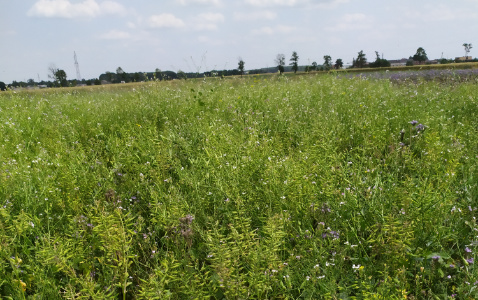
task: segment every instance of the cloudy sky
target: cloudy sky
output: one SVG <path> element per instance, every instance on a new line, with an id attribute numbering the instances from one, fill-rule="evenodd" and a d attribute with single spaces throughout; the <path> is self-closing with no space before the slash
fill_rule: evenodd
<path id="1" fill-rule="evenodd" d="M 190 72 L 236 68 L 239 56 L 244 60 L 246 69 L 273 66 L 276 55 L 281 52 L 289 59 L 293 50 L 298 52 L 300 65 L 323 62 L 323 55 L 331 55 L 334 62 L 338 57 L 348 64 L 360 49 L 366 53 L 368 60 L 374 60 L 376 50 L 387 59 L 397 59 L 413 55 L 418 47 L 423 47 L 430 58 L 452 58 L 465 55 L 463 43 L 471 43 L 477 46 L 469 53 L 474 57 L 478 56 L 478 0 L 406 0 L 394 1 L 370 0 L 129 0 L 0 0 L 0 81 L 48 80 L 48 67 L 52 64 L 66 72 L 70 80 L 76 77 L 73 54 L 76 50 L 82 78 L 95 78 L 107 71 L 114 72 L 119 65 L 127 72 L 154 71 L 155 69 Z"/>

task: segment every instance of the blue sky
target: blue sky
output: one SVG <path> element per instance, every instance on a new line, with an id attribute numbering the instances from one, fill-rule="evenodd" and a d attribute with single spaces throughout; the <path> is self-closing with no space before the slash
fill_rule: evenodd
<path id="1" fill-rule="evenodd" d="M 363 49 L 369 61 L 374 60 L 376 50 L 387 59 L 397 59 L 413 55 L 418 47 L 423 47 L 430 58 L 452 58 L 465 55 L 463 43 L 471 43 L 477 47 L 469 52 L 474 58 L 478 55 L 478 0 L 411 0 L 389 1 L 367 0 L 155 0 L 0 0 L 0 81 L 48 80 L 48 67 L 53 64 L 67 73 L 69 80 L 76 77 L 73 54 L 76 50 L 82 78 L 95 78 L 107 71 L 113 72 L 120 66 L 127 72 L 145 72 L 157 69 L 190 72 L 236 68 L 239 56 L 244 60 L 246 69 L 274 66 L 275 55 L 282 53 L 289 59 L 293 50 L 298 52 L 300 65 L 323 62 L 323 55 L 331 55 L 334 62 L 338 57 L 348 64 Z"/>

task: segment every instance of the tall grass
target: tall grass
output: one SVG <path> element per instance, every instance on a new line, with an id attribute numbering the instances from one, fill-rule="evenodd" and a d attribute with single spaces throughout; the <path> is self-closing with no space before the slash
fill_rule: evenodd
<path id="1" fill-rule="evenodd" d="M 120 88 L 64 89 L 27 93 L 1 93 L 0 98 L 0 294 L 8 299 L 158 299 L 375 298 L 380 299 L 477 298 L 478 273 L 475 265 L 478 195 L 478 85 L 469 82 L 450 85 L 432 82 L 395 85 L 386 80 L 349 79 L 325 75 L 294 77 L 214 79 L 124 85 Z"/>

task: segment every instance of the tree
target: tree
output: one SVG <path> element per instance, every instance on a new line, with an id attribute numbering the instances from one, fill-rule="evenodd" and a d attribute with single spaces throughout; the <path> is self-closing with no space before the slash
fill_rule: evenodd
<path id="1" fill-rule="evenodd" d="M 356 60 L 355 61 L 355 67 L 360 68 L 366 67 L 365 66 L 367 62 L 366 56 L 363 52 L 363 50 L 362 49 L 359 53 L 358 51 L 358 56 Z"/>
<path id="2" fill-rule="evenodd" d="M 50 66 L 48 68 L 48 78 L 49 78 L 56 82 L 57 81 L 55 75 L 55 74 L 58 70 L 58 69 L 54 64 L 50 64 Z"/>
<path id="3" fill-rule="evenodd" d="M 464 43 L 463 45 L 465 49 L 465 56 L 467 57 L 469 53 L 472 48 L 472 44 L 470 43 Z"/>
<path id="4" fill-rule="evenodd" d="M 128 74 L 120 67 L 119 66 L 116 70 L 117 78 L 118 79 L 121 81 L 127 82 L 129 81 L 128 78 Z"/>
<path id="5" fill-rule="evenodd" d="M 284 71 L 285 59 L 285 55 L 283 54 L 277 54 L 275 61 L 275 62 L 280 73 L 281 75 Z"/>
<path id="6" fill-rule="evenodd" d="M 154 75 L 155 79 L 158 80 L 162 80 L 162 76 L 163 78 L 161 70 L 158 68 L 156 68 Z"/>
<path id="7" fill-rule="evenodd" d="M 329 71 L 331 68 L 332 59 L 330 55 L 326 55 L 322 58 L 324 58 L 324 62 L 323 66 L 326 71 Z"/>
<path id="8" fill-rule="evenodd" d="M 0 81 L 0 91 L 5 91 L 6 90 L 6 86 L 5 83 Z"/>
<path id="9" fill-rule="evenodd" d="M 55 74 L 56 81 L 63 87 L 64 87 L 68 86 L 67 77 L 67 75 L 65 71 L 60 69 L 58 69 Z"/>
<path id="10" fill-rule="evenodd" d="M 370 67 L 374 68 L 385 67 L 390 67 L 391 65 L 389 61 L 385 59 L 381 58 L 378 52 L 379 51 L 375 51 L 376 55 L 376 59 L 375 62 L 371 63 L 370 62 Z"/>
<path id="11" fill-rule="evenodd" d="M 298 62 L 299 56 L 298 56 L 296 51 L 293 51 L 292 55 L 290 59 L 291 63 L 288 65 L 292 66 L 292 70 L 294 71 L 295 74 L 298 70 Z"/>
<path id="12" fill-rule="evenodd" d="M 55 83 L 57 86 L 61 86 L 65 87 L 68 86 L 66 71 L 59 69 L 53 64 L 51 64 L 48 69 L 49 71 L 48 77 L 52 79 Z"/>
<path id="13" fill-rule="evenodd" d="M 313 71 L 317 70 L 318 65 L 317 62 L 314 61 L 311 66 L 311 70 L 315 70 Z"/>
<path id="14" fill-rule="evenodd" d="M 420 64 L 428 59 L 427 55 L 425 51 L 422 47 L 419 47 L 417 50 L 416 54 L 413 56 L 413 60 L 416 61 L 420 62 L 418 63 Z"/>
<path id="15" fill-rule="evenodd" d="M 336 60 L 335 65 L 334 64 L 335 69 L 341 69 L 343 67 L 343 63 L 342 58 L 341 60 L 340 58 Z"/>
<path id="16" fill-rule="evenodd" d="M 177 75 L 178 79 L 182 79 L 186 80 L 187 78 L 187 77 L 186 73 L 181 70 L 178 70 Z"/>
<path id="17" fill-rule="evenodd" d="M 238 63 L 238 69 L 240 73 L 241 76 L 241 78 L 244 72 L 244 69 L 245 63 L 240 56 L 238 59 L 239 60 Z"/>

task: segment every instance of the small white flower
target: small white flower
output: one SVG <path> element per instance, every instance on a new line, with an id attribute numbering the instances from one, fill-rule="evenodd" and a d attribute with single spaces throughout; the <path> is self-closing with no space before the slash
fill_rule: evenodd
<path id="1" fill-rule="evenodd" d="M 358 269 L 362 266 L 359 264 L 357 265 L 353 264 L 352 268 L 354 269 Z"/>

